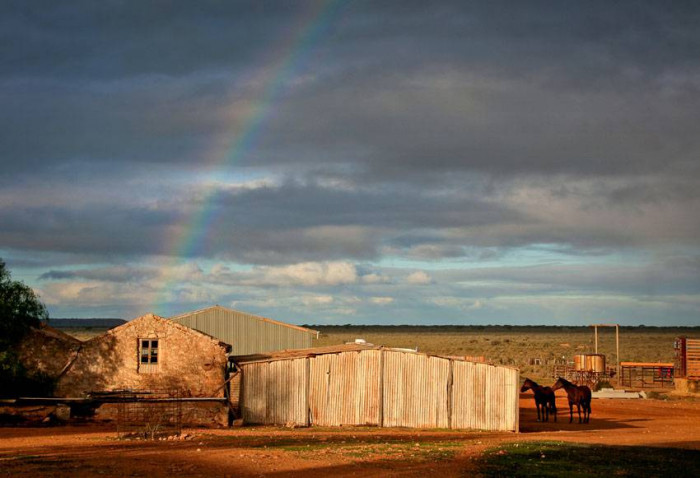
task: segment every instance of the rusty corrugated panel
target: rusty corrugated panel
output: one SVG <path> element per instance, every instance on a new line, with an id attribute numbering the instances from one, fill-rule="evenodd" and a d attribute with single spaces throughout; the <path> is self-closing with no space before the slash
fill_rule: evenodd
<path id="1" fill-rule="evenodd" d="M 251 364 L 245 366 L 242 370 L 241 399 L 241 412 L 244 423 L 257 424 L 265 423 L 266 415 L 266 409 L 267 391 L 265 386 L 267 382 L 266 378 L 267 364 Z"/>
<path id="2" fill-rule="evenodd" d="M 308 378 L 306 372 L 306 359 L 296 359 L 283 361 L 245 364 L 241 367 L 242 377 L 241 409 L 244 423 L 249 424 L 308 425 L 308 394 Z"/>
<path id="3" fill-rule="evenodd" d="M 233 355 L 240 355 L 260 353 L 288 349 L 298 349 L 311 347 L 313 338 L 317 332 L 309 329 L 238 311 L 219 306 L 207 308 L 172 317 L 173 321 L 210 335 L 231 345 Z"/>
<path id="4" fill-rule="evenodd" d="M 235 409 L 239 408 L 241 400 L 241 383 L 242 377 L 240 372 L 238 372 L 230 379 L 229 386 L 229 394 L 231 406 Z"/>
<path id="5" fill-rule="evenodd" d="M 449 424 L 447 410 L 448 406 L 447 391 L 450 369 L 449 360 L 420 354 L 398 352 L 386 350 L 384 354 L 383 413 L 383 426 L 398 426 L 428 428 L 446 428 Z"/>
<path id="6" fill-rule="evenodd" d="M 454 361 L 453 366 L 452 412 L 451 422 L 452 428 L 456 428 L 509 431 L 518 431 L 518 396 L 517 391 L 518 373 L 516 369 L 485 364 Z"/>
<path id="7" fill-rule="evenodd" d="M 310 358 L 310 373 L 311 379 L 309 397 L 312 424 L 322 426 L 359 425 L 379 425 L 380 350 L 366 350 L 320 355 Z"/>

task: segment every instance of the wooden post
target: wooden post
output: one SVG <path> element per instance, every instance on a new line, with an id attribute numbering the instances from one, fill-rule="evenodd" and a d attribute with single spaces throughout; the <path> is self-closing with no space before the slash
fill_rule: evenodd
<path id="1" fill-rule="evenodd" d="M 595 346 L 595 354 L 598 354 L 598 326 L 596 325 L 594 325 Z"/>
<path id="2" fill-rule="evenodd" d="M 615 325 L 616 329 L 616 350 L 617 368 L 617 372 L 619 378 L 621 371 L 620 360 L 619 339 L 619 325 L 617 324 Z"/>

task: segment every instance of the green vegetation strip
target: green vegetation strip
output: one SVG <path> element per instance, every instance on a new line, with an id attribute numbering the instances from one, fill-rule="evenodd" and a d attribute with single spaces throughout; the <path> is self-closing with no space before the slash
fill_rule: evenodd
<path id="1" fill-rule="evenodd" d="M 511 444 L 488 450 L 477 464 L 481 476 L 486 477 L 558 477 L 565 476 L 571 478 L 611 476 L 620 477 L 641 477 L 700 476 L 700 451 L 671 448 L 590 445 L 555 442 L 531 442 Z"/>
<path id="2" fill-rule="evenodd" d="M 410 459 L 419 461 L 451 459 L 455 454 L 458 448 L 464 444 L 456 443 L 432 442 L 413 443 L 409 442 L 399 443 L 375 443 L 371 444 L 341 443 L 319 443 L 303 445 L 279 447 L 283 450 L 303 455 L 311 452 L 315 455 L 322 454 L 342 455 L 354 458 L 365 458 L 379 456 L 386 460 L 403 459 Z"/>
<path id="3" fill-rule="evenodd" d="M 319 437 L 307 436 L 285 437 L 238 436 L 226 438 L 242 448 L 259 449 L 275 449 L 286 452 L 294 453 L 301 457 L 313 458 L 318 456 L 331 455 L 339 455 L 357 458 L 363 458 L 379 456 L 389 460 L 410 458 L 421 461 L 448 459 L 453 458 L 459 448 L 466 446 L 465 441 L 448 438 L 443 440 L 419 441 L 410 437 L 395 437 L 364 435 L 351 436 Z"/>

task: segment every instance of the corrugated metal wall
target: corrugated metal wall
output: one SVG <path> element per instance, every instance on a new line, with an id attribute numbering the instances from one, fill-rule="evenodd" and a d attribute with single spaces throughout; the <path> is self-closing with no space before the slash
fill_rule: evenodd
<path id="1" fill-rule="evenodd" d="M 426 355 L 391 351 L 384 351 L 384 371 L 383 416 L 384 426 L 389 426 L 431 428 L 449 428 L 448 409 L 448 388 L 450 368 L 450 360 Z"/>
<path id="2" fill-rule="evenodd" d="M 244 422 L 254 424 L 281 424 L 309 425 L 308 416 L 308 364 L 306 359 L 284 360 L 271 362 L 247 364 L 242 376 L 240 405 Z"/>
<path id="3" fill-rule="evenodd" d="M 381 369 L 381 351 L 375 350 L 368 351 L 321 355 L 310 358 L 310 386 L 309 390 L 311 423 L 321 426 L 360 425 L 380 425 Z"/>
<path id="4" fill-rule="evenodd" d="M 500 430 L 518 426 L 518 394 L 519 374 L 517 370 L 480 363 L 453 361 L 452 411 L 452 428 L 459 428 L 494 430 Z"/>
<path id="5" fill-rule="evenodd" d="M 243 375 L 241 405 L 244 423 L 317 425 L 322 426 L 361 425 L 518 431 L 518 397 L 519 373 L 517 369 L 392 350 L 367 350 L 324 354 L 311 357 L 244 363 L 239 364 Z"/>
<path id="6" fill-rule="evenodd" d="M 281 324 L 250 314 L 221 307 L 212 307 L 206 309 L 174 317 L 171 320 L 210 335 L 232 346 L 232 355 L 243 355 L 289 349 L 308 348 L 312 346 L 313 332 L 292 326 Z"/>

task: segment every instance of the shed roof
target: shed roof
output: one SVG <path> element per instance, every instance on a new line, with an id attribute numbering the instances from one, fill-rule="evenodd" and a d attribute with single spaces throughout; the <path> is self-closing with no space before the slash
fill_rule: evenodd
<path id="1" fill-rule="evenodd" d="M 241 314 L 253 319 L 298 330 L 317 336 L 320 332 L 307 328 L 287 323 L 250 313 L 236 310 L 218 305 L 214 305 L 206 308 L 200 309 L 169 317 L 169 319 L 175 321 L 214 309 Z"/>
<path id="2" fill-rule="evenodd" d="M 473 360 L 467 357 L 425 353 L 403 348 L 396 348 L 364 343 L 347 343 L 349 344 L 334 345 L 301 349 L 297 349 L 285 350 L 267 353 L 234 356 L 230 356 L 229 360 L 236 363 L 268 362 L 280 360 L 286 360 L 347 352 L 356 352 L 368 350 L 383 350 L 428 356 L 460 361 L 472 362 Z M 511 369 L 517 369 L 516 367 L 512 367 L 500 365 L 498 366 Z"/>

